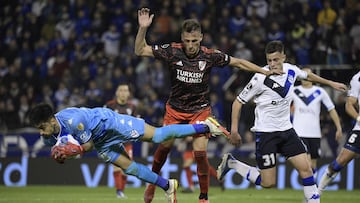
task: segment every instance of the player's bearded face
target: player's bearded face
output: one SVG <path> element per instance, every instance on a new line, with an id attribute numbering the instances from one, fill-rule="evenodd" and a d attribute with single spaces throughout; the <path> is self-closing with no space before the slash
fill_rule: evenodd
<path id="1" fill-rule="evenodd" d="M 53 135 L 54 134 L 55 134 L 59 132 L 58 128 L 59 129 L 55 123 L 51 121 L 48 121 L 43 123 L 36 127 L 40 130 L 40 135 L 44 137 L 49 137 Z"/>
<path id="2" fill-rule="evenodd" d="M 270 70 L 282 70 L 282 67 L 284 62 L 286 58 L 285 54 L 278 52 L 273 52 L 275 53 L 266 54 L 267 63 L 269 66 Z"/>
<path id="3" fill-rule="evenodd" d="M 195 31 L 191 32 L 183 32 L 181 36 L 182 40 L 183 43 L 185 48 L 185 52 L 187 56 L 192 57 L 196 55 L 199 51 L 201 42 L 203 37 L 202 33 Z"/>

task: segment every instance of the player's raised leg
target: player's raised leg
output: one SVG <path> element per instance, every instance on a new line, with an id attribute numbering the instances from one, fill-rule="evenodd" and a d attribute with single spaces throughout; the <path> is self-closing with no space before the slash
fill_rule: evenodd
<path id="1" fill-rule="evenodd" d="M 223 180 L 226 174 L 230 169 L 234 169 L 239 174 L 246 179 L 253 183 L 259 186 L 261 182 L 261 178 L 259 170 L 256 168 L 248 165 L 238 160 L 229 153 L 223 155 L 222 161 L 218 167 L 217 172 L 217 176 L 220 181 Z"/>
<path id="2" fill-rule="evenodd" d="M 331 162 L 323 175 L 320 180 L 318 190 L 319 188 L 319 193 L 322 194 L 322 193 L 325 189 L 334 179 L 341 170 L 353 159 L 357 156 L 357 153 L 348 149 L 344 147 L 343 147 L 337 158 L 332 162 Z"/>

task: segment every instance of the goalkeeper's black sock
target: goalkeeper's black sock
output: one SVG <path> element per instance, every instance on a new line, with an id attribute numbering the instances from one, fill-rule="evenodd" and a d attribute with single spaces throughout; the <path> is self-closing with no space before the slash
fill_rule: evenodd
<path id="1" fill-rule="evenodd" d="M 169 186 L 169 181 L 168 181 L 164 189 L 166 191 L 169 189 L 170 185 Z"/>

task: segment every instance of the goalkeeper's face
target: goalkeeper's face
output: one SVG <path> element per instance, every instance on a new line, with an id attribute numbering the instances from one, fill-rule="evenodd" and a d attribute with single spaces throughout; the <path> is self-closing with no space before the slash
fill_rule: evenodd
<path id="1" fill-rule="evenodd" d="M 39 124 L 36 126 L 40 131 L 40 135 L 44 137 L 49 137 L 55 134 L 59 133 L 59 129 L 60 129 L 59 125 L 56 120 L 55 118 L 51 118 L 49 121 L 43 122 Z"/>

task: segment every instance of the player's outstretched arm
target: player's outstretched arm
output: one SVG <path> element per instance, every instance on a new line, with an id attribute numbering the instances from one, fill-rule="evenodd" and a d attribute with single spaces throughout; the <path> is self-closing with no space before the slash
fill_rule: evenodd
<path id="1" fill-rule="evenodd" d="M 257 65 L 251 62 L 246 60 L 233 57 L 230 57 L 230 61 L 229 65 L 232 66 L 233 66 L 246 71 L 255 72 L 263 74 L 267 76 L 276 74 L 277 75 L 283 74 L 284 72 L 280 70 L 267 70 L 263 69 Z"/>
<path id="2" fill-rule="evenodd" d="M 151 46 L 148 45 L 145 38 L 148 27 L 151 25 L 154 15 L 155 14 L 150 15 L 150 9 L 146 8 L 141 8 L 143 9 L 138 10 L 138 21 L 139 25 L 138 32 L 136 36 L 135 43 L 135 54 L 139 56 L 153 56 Z"/>
<path id="3" fill-rule="evenodd" d="M 347 86 L 345 84 L 337 82 L 323 78 L 322 77 L 315 74 L 310 71 L 306 71 L 308 72 L 308 78 L 306 78 L 310 81 L 319 83 L 330 86 L 331 87 L 337 90 L 344 92 L 347 90 Z"/>

